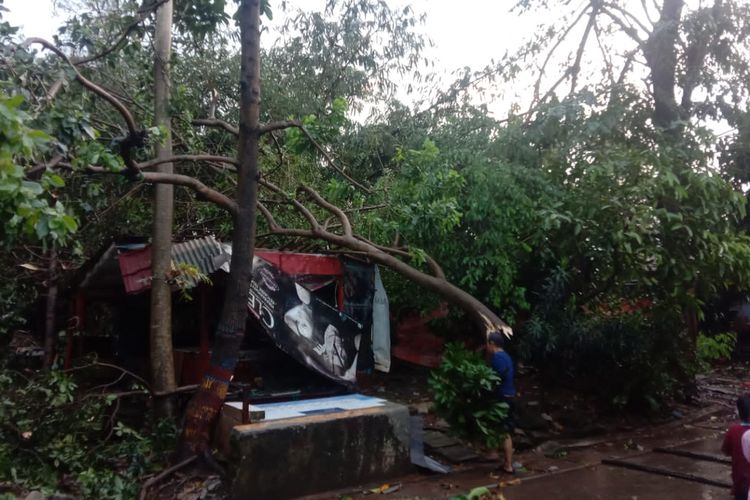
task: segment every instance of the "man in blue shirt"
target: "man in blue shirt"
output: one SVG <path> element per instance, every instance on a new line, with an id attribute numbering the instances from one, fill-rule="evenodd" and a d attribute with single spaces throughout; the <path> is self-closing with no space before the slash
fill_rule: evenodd
<path id="1" fill-rule="evenodd" d="M 504 451 L 504 463 L 502 469 L 508 473 L 513 473 L 513 446 L 511 436 L 514 430 L 515 426 L 513 415 L 514 411 L 514 400 L 516 393 L 514 385 L 514 372 L 512 359 L 504 350 L 505 340 L 505 336 L 498 332 L 493 332 L 488 335 L 487 344 L 487 350 L 491 357 L 491 365 L 493 369 L 501 379 L 501 383 L 498 389 L 498 396 L 501 401 L 508 404 L 508 415 L 504 424 L 504 429 L 507 435 L 503 445 Z"/>

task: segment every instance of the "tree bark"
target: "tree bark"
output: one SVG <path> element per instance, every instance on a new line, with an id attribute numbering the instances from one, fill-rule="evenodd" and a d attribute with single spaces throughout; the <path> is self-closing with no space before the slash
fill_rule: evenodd
<path id="1" fill-rule="evenodd" d="M 680 108 L 677 102 L 675 94 L 677 60 L 676 51 L 676 45 L 678 41 L 679 26 L 684 0 L 664 0 L 660 14 L 660 18 L 654 27 L 644 47 L 644 52 L 651 76 L 654 101 L 654 124 L 663 129 L 670 129 L 678 133 L 680 128 L 675 125 L 681 120 Z"/>
<path id="2" fill-rule="evenodd" d="M 53 245 L 50 250 L 50 260 L 48 270 L 48 288 L 46 300 L 45 322 L 44 343 L 44 368 L 48 371 L 51 367 L 55 358 L 55 350 L 57 333 L 55 330 L 55 317 L 58 291 L 57 274 L 58 259 L 55 246 Z"/>
<path id="3" fill-rule="evenodd" d="M 209 449 L 211 429 L 224 401 L 237 363 L 239 348 L 244 336 L 248 312 L 247 301 L 251 276 L 256 224 L 256 209 L 258 182 L 258 147 L 260 131 L 259 118 L 260 92 L 260 0 L 242 0 L 239 13 L 241 52 L 240 87 L 240 118 L 238 156 L 237 210 L 234 216 L 232 244 L 232 254 L 224 304 L 215 336 L 210 364 L 200 386 L 199 390 L 189 404 L 182 436 L 182 454 L 197 454 Z"/>
<path id="4" fill-rule="evenodd" d="M 171 289 L 168 278 L 171 267 L 171 256 L 173 213 L 173 184 L 157 184 L 155 188 L 154 207 L 154 219 L 151 256 L 152 268 L 150 334 L 150 364 L 152 385 L 156 391 L 171 391 L 176 387 L 173 358 Z M 169 107 L 170 85 L 171 31 L 172 26 L 173 4 L 172 0 L 167 0 L 156 11 L 154 78 L 154 124 L 166 128 L 168 134 L 164 142 L 156 146 L 156 158 L 168 158 L 172 156 L 171 123 Z M 172 398 L 160 398 L 155 401 L 156 413 L 161 417 L 170 417 L 174 415 L 174 404 Z M 173 174 L 173 163 L 163 163 L 156 166 L 157 173 Z"/>

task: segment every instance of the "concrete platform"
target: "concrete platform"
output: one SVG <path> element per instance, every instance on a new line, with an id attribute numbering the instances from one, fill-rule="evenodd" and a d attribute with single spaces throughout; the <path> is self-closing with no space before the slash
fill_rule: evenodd
<path id="1" fill-rule="evenodd" d="M 412 470 L 409 457 L 409 412 L 405 406 L 387 402 L 382 406 L 233 426 L 229 436 L 229 455 L 233 476 L 231 494 L 234 499 L 278 499 L 293 498 L 319 492 L 355 486 L 404 474 Z"/>

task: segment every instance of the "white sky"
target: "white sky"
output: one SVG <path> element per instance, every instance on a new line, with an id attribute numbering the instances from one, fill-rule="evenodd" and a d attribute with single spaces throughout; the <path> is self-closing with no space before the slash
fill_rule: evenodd
<path id="1" fill-rule="evenodd" d="M 532 32 L 539 19 L 532 16 L 518 16 L 509 12 L 515 0 L 463 0 L 459 2 L 452 0 L 387 0 L 394 7 L 411 4 L 416 13 L 426 12 L 427 16 L 424 32 L 434 41 L 435 45 L 430 54 L 441 67 L 450 70 L 466 66 L 478 69 L 488 63 L 491 58 L 499 58 L 506 50 L 516 47 Z M 12 24 L 22 26 L 24 35 L 50 38 L 62 21 L 53 8 L 51 0 L 5 0 L 5 7 L 11 10 L 3 16 Z M 304 8 L 323 8 L 325 0 L 287 0 L 289 5 Z M 277 7 L 274 11 L 277 20 L 281 14 Z M 272 7 L 280 2 L 272 0 Z"/>
<path id="2" fill-rule="evenodd" d="M 539 16 L 519 16 L 508 12 L 516 0 L 463 0 L 459 2 L 452 0 L 386 0 L 393 8 L 411 5 L 417 14 L 426 13 L 426 22 L 419 29 L 433 41 L 434 46 L 427 49 L 425 55 L 435 62 L 435 71 L 444 74 L 468 66 L 475 70 L 481 69 L 493 59 L 500 59 L 506 51 L 518 48 L 533 31 L 540 21 Z M 23 35 L 44 37 L 50 40 L 62 21 L 61 14 L 53 9 L 52 0 L 5 0 L 5 7 L 10 10 L 2 16 L 13 25 L 21 26 Z M 286 0 L 289 7 L 322 10 L 326 0 Z M 283 16 L 278 7 L 281 0 L 271 0 L 274 11 L 274 22 L 278 23 Z M 266 37 L 264 45 L 271 43 L 273 37 Z"/>
<path id="3" fill-rule="evenodd" d="M 425 55 L 435 63 L 435 72 L 445 75 L 467 66 L 479 71 L 493 59 L 498 60 L 507 52 L 512 53 L 535 34 L 540 24 L 548 24 L 559 15 L 560 9 L 518 15 L 509 11 L 517 0 L 394 0 L 386 0 L 392 8 L 400 8 L 411 4 L 416 14 L 426 13 L 425 24 L 419 28 L 435 45 L 427 49 Z M 4 6 L 11 11 L 3 13 L 3 17 L 12 24 L 21 26 L 24 36 L 39 36 L 50 39 L 62 21 L 61 15 L 53 9 L 53 0 L 5 0 Z M 505 116 L 511 103 L 527 101 L 530 97 L 531 76 L 527 75 L 505 89 L 507 93 L 504 98 L 488 103 L 489 109 L 499 117 Z M 322 10 L 327 0 L 286 0 L 290 12 L 298 8 L 309 10 Z M 279 7 L 282 0 L 270 0 L 275 15 L 271 27 L 280 24 L 284 16 Z M 589 66 L 583 70 L 594 72 L 601 61 L 589 61 Z M 270 45 L 276 37 L 266 35 L 261 41 L 264 46 Z M 412 100 L 400 91 L 397 96 L 408 103 Z M 645 21 L 640 6 L 634 12 Z M 688 0 L 688 4 L 695 7 L 701 0 Z M 557 76 L 556 70 L 550 66 L 548 73 Z M 454 79 L 447 76 L 442 82 L 449 83 Z M 724 132 L 726 127 L 711 126 Z"/>

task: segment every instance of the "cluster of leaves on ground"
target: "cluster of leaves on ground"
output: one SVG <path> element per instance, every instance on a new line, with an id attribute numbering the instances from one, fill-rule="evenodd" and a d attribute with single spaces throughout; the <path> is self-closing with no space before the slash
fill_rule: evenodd
<path id="1" fill-rule="evenodd" d="M 163 467 L 176 442 L 176 431 L 173 425 L 165 422 L 151 425 L 148 415 L 144 420 L 145 390 L 135 385 L 109 380 L 99 386 L 91 386 L 91 380 L 86 381 L 88 388 L 80 386 L 81 375 L 92 369 L 67 372 L 56 370 L 45 372 L 18 371 L 5 366 L 0 373 L 0 476 L 14 485 L 10 493 L 37 490 L 46 494 L 63 493 L 90 499 L 123 499 L 136 497 L 143 478 Z M 127 401 L 122 400 L 115 387 L 132 392 Z"/>
<path id="2" fill-rule="evenodd" d="M 482 356 L 468 350 L 460 343 L 451 343 L 447 345 L 441 365 L 431 373 L 429 384 L 434 396 L 435 411 L 450 425 L 452 430 L 462 437 L 480 442 L 485 446 L 492 449 L 499 448 L 506 436 L 502 423 L 508 414 L 508 405 L 500 401 L 497 390 L 501 380 L 497 374 L 486 363 Z"/>

